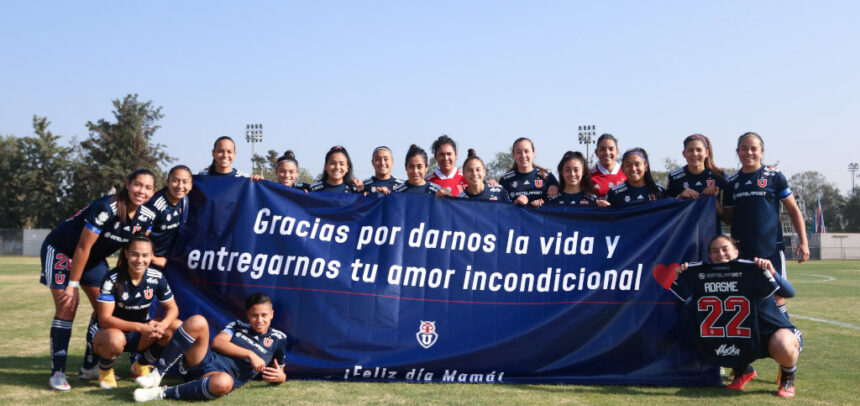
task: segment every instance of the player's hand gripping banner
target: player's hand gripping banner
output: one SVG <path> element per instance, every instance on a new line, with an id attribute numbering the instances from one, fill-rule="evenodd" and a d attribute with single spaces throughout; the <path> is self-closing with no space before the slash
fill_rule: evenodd
<path id="1" fill-rule="evenodd" d="M 243 297 L 261 290 L 274 299 L 275 316 L 273 326 L 290 334 L 293 343 L 286 374 L 293 378 L 428 382 L 543 383 L 691 385 L 719 385 L 718 368 L 701 363 L 692 346 L 694 329 L 682 323 L 679 308 L 668 289 L 674 278 L 674 264 L 707 257 L 707 243 L 717 232 L 713 197 L 683 202 L 668 200 L 621 210 L 581 209 L 534 210 L 496 202 L 436 198 L 428 195 L 394 194 L 383 197 L 353 195 L 307 194 L 269 182 L 252 182 L 246 179 L 195 177 L 187 221 L 176 240 L 167 271 L 183 316 L 201 312 L 218 328 L 244 314 Z"/>

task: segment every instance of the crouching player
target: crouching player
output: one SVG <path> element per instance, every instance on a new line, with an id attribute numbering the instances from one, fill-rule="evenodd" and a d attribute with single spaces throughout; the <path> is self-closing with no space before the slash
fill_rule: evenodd
<path id="1" fill-rule="evenodd" d="M 153 243 L 145 236 L 133 236 L 127 246 L 123 248 L 118 266 L 106 275 L 97 300 L 99 329 L 93 340 L 93 350 L 99 357 L 99 384 L 104 389 L 113 389 L 117 387 L 113 366 L 115 360 L 122 352 L 143 353 L 140 359 L 132 364 L 132 376 L 149 374 L 151 368 L 145 360 L 153 361 L 170 339 L 171 332 L 175 330 L 179 324 L 176 320 L 178 309 L 173 297 L 172 291 L 160 272 L 149 267 L 153 257 Z M 164 318 L 149 320 L 150 308 L 157 298 L 165 310 Z"/>
<path id="2" fill-rule="evenodd" d="M 287 379 L 283 369 L 287 345 L 287 337 L 283 332 L 270 327 L 273 315 L 272 299 L 262 293 L 255 293 L 246 298 L 245 305 L 248 323 L 237 320 L 229 324 L 212 340 L 211 350 L 208 345 L 209 327 L 205 318 L 199 315 L 191 316 L 178 329 L 149 374 L 136 379 L 136 383 L 143 387 L 135 390 L 134 399 L 139 402 L 162 399 L 209 400 L 224 396 L 261 374 L 264 381 L 281 384 Z M 176 361 L 180 361 L 180 370 L 186 383 L 171 387 L 158 387 L 165 373 Z"/>
<path id="3" fill-rule="evenodd" d="M 781 397 L 795 397 L 794 379 L 798 357 L 803 348 L 801 333 L 778 308 L 774 298 L 774 294 L 789 298 L 795 295 L 793 287 L 777 273 L 769 260 L 756 258 L 752 261 L 738 260 L 738 250 L 731 238 L 720 234 L 709 243 L 710 264 L 684 263 L 675 271 L 679 274 L 670 290 L 683 302 L 691 297 L 695 302 L 700 323 L 699 331 L 702 342 L 712 350 L 707 352 L 715 362 L 734 368 L 734 378 L 728 389 L 740 390 L 757 375 L 750 362 L 758 358 L 772 357 L 781 367 L 777 395 Z"/>

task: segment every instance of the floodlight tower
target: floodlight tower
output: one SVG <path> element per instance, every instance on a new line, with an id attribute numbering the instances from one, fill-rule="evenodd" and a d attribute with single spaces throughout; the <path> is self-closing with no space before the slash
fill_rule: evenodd
<path id="1" fill-rule="evenodd" d="M 263 126 L 259 122 L 254 124 L 246 124 L 246 129 L 245 134 L 247 142 L 251 143 L 252 149 L 252 153 L 251 157 L 252 163 L 252 174 L 256 174 L 256 166 L 255 159 L 256 155 L 255 148 L 256 143 L 262 142 L 263 134 Z"/>

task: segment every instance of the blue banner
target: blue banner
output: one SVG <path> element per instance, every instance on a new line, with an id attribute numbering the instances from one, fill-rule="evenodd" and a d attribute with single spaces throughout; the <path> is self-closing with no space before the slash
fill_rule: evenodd
<path id="1" fill-rule="evenodd" d="M 261 290 L 274 299 L 275 326 L 293 339 L 287 374 L 292 378 L 424 382 L 631 384 L 684 386 L 720 384 L 718 368 L 701 362 L 693 349 L 694 333 L 667 289 L 674 277 L 673 264 L 707 257 L 707 243 L 717 232 L 713 197 L 683 202 L 667 200 L 625 209 L 531 209 L 497 202 L 436 198 L 430 195 L 394 194 L 383 197 L 353 195 L 309 194 L 266 181 L 195 176 L 188 216 L 171 253 L 167 272 L 183 317 L 202 313 L 216 329 L 244 315 L 243 297 Z"/>

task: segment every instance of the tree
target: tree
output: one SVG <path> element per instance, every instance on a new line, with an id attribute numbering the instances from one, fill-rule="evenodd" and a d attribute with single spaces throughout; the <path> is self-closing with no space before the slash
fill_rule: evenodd
<path id="1" fill-rule="evenodd" d="M 514 164 L 514 161 L 511 153 L 503 151 L 497 153 L 492 161 L 485 163 L 486 169 L 486 179 L 499 179 L 502 175 L 511 170 Z"/>
<path id="2" fill-rule="evenodd" d="M 267 179 L 277 182 L 277 174 L 275 170 L 277 166 L 277 161 L 281 154 L 274 150 L 270 149 L 265 158 L 258 155 L 255 156 L 254 161 L 256 165 L 260 168 L 260 173 Z M 314 178 L 308 170 L 304 168 L 299 168 L 299 171 L 297 181 L 303 182 L 309 184 L 314 182 Z M 321 173 L 318 178 L 321 179 Z"/>
<path id="3" fill-rule="evenodd" d="M 23 210 L 22 204 L 23 188 L 22 189 L 23 182 L 21 178 L 21 170 L 24 160 L 20 145 L 20 141 L 17 137 L 11 136 L 0 136 L 0 173 L 5 174 L 0 179 L 0 213 L 0 228 L 17 228 L 21 226 L 21 217 Z"/>
<path id="4" fill-rule="evenodd" d="M 806 223 L 809 228 L 814 226 L 817 204 L 819 197 L 823 208 L 825 225 L 829 231 L 842 231 L 845 226 L 842 207 L 846 204 L 846 200 L 835 184 L 827 181 L 826 177 L 815 171 L 807 171 L 790 176 L 788 182 L 800 207 Z"/>
<path id="5" fill-rule="evenodd" d="M 860 232 L 860 193 L 855 192 L 850 196 L 842 207 L 841 214 L 844 220 L 844 232 L 855 233 Z"/>
<path id="6" fill-rule="evenodd" d="M 138 168 L 146 168 L 156 173 L 156 182 L 159 186 L 164 178 L 162 166 L 175 160 L 165 152 L 163 145 L 152 142 L 152 137 L 160 127 L 157 123 L 162 118 L 161 107 L 154 107 L 152 101 L 139 102 L 137 94 L 130 94 L 119 100 L 113 100 L 115 123 L 100 118 L 95 124 L 89 120 L 86 124 L 90 134 L 80 145 L 77 162 L 72 171 L 72 182 L 74 186 L 69 200 L 77 207 L 81 207 L 94 198 L 104 194 L 114 187 L 119 190 L 128 174 Z"/>
<path id="7" fill-rule="evenodd" d="M 47 118 L 34 115 L 33 120 L 34 136 L 19 139 L 20 150 L 23 157 L 19 178 L 22 183 L 23 203 L 26 207 L 23 211 L 20 220 L 22 226 L 38 228 L 53 228 L 70 215 L 73 209 L 69 209 L 63 204 L 71 186 L 68 181 L 71 164 L 70 160 L 73 148 L 59 145 L 57 141 L 61 138 L 48 130 L 50 123 Z"/>

